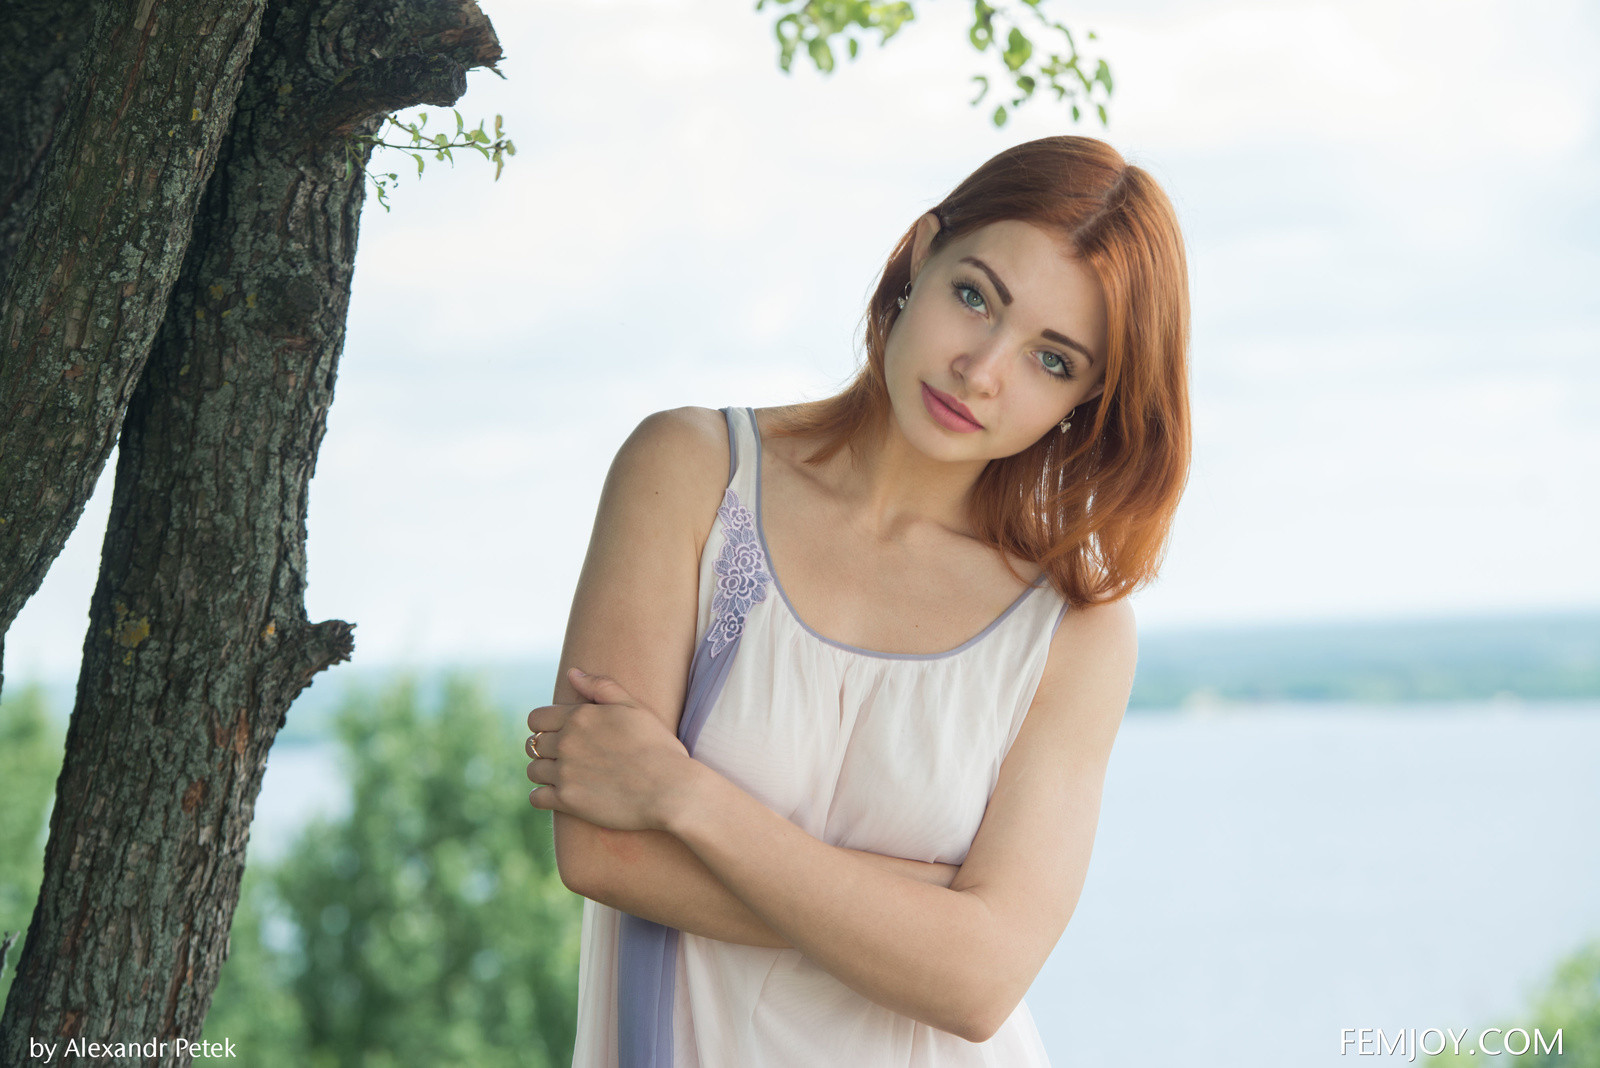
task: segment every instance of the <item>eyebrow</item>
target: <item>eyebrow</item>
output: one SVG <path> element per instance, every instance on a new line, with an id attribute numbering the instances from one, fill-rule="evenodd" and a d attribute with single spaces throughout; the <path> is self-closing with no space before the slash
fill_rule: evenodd
<path id="1" fill-rule="evenodd" d="M 1003 304 L 1008 306 L 1013 302 L 1010 292 L 994 271 L 984 261 L 972 256 L 962 257 L 959 262 L 974 265 L 985 273 L 995 288 Z M 1043 336 L 1064 346 L 1074 349 L 1085 357 L 1092 365 L 1096 359 L 1087 347 L 1056 331 L 1049 329 L 1042 330 Z"/>

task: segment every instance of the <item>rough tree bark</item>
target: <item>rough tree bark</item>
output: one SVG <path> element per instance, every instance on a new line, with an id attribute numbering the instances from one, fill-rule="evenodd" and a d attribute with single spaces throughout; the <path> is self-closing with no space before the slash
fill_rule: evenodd
<path id="1" fill-rule="evenodd" d="M 232 123 L 156 341 L 123 422 L 112 507 L 45 860 L 45 878 L 0 1027 L 0 1063 L 24 1063 L 29 1035 L 52 1041 L 195 1038 L 199 1033 L 223 962 L 265 759 L 291 701 L 319 670 L 350 656 L 351 626 L 336 619 L 312 625 L 304 612 L 306 499 L 342 346 L 365 178 L 360 166 L 345 175 L 345 140 L 352 132 L 374 132 L 387 112 L 420 103 L 451 105 L 465 90 L 465 70 L 495 64 L 501 52 L 489 22 L 471 0 L 270 0 Z M 151 1064 L 188 1064 L 171 1050 Z"/>
<path id="2" fill-rule="evenodd" d="M 67 105 L 81 54 L 94 20 L 93 0 L 11 0 L 0 17 L 0 56 L 0 97 L 8 106 L 0 110 L 0 288 L 27 224 L 57 121 Z"/>
<path id="3" fill-rule="evenodd" d="M 42 579 L 78 521 L 119 431 L 124 409 L 160 322 L 189 240 L 195 205 L 209 180 L 258 29 L 265 0 L 196 0 L 185 5 L 142 0 L 101 0 L 72 85 L 36 182 L 36 200 L 0 290 L 0 640 Z M 9 28 L 30 29 L 35 40 L 51 31 L 32 2 L 6 12 Z"/>

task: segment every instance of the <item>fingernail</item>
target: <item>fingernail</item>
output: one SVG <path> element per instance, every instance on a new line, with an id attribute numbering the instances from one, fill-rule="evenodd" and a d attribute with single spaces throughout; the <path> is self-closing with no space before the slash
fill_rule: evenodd
<path id="1" fill-rule="evenodd" d="M 581 677 L 585 677 L 586 673 L 580 669 L 576 667 L 571 667 L 570 672 L 577 675 Z"/>

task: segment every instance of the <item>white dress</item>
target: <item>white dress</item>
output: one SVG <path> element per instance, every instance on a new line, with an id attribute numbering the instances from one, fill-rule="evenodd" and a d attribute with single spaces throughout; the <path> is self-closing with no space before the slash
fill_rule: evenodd
<path id="1" fill-rule="evenodd" d="M 964 860 L 1042 675 L 1051 638 L 1067 610 L 1065 601 L 1042 576 L 985 629 L 947 653 L 883 654 L 830 640 L 814 632 L 796 615 L 771 568 L 761 525 L 761 445 L 752 409 L 727 408 L 731 456 L 729 484 L 701 560 L 697 640 L 679 736 L 694 756 L 821 841 L 904 858 L 958 865 Z M 583 915 L 575 1068 L 924 1068 L 1049 1066 L 1027 1003 L 1022 1003 L 991 1039 L 977 1044 L 881 1006 L 847 987 L 796 950 L 739 945 L 678 931 L 586 900 Z"/>

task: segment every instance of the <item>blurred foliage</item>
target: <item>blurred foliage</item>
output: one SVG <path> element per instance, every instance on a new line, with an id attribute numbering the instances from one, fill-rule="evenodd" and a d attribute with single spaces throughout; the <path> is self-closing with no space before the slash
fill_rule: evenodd
<path id="1" fill-rule="evenodd" d="M 564 889 L 555 870 L 549 815 L 528 806 L 522 721 L 493 712 L 480 687 L 455 677 L 432 713 L 423 711 L 415 682 L 407 678 L 374 697 L 351 694 L 333 717 L 352 789 L 351 811 L 341 819 L 312 821 L 277 866 L 250 865 L 233 926 L 232 947 L 203 1032 L 206 1039 L 232 1041 L 262 1063 L 373 1068 L 470 1064 L 478 1068 L 535 1068 L 570 1064 L 575 1024 L 581 899 Z"/>
<path id="2" fill-rule="evenodd" d="M 15 935 L 0 976 L 0 1004 L 4 1003 L 42 882 L 44 849 L 50 808 L 63 757 L 64 732 L 48 712 L 44 688 L 36 684 L 20 688 L 0 702 L 0 821 L 0 944 L 9 936 Z"/>
<path id="3" fill-rule="evenodd" d="M 1514 1021 L 1488 1025 L 1499 1028 L 1502 1034 L 1489 1037 L 1492 1049 L 1512 1051 L 1485 1055 L 1475 1049 L 1485 1028 L 1474 1029 L 1457 1052 L 1448 1044 L 1439 1056 L 1422 1055 L 1429 1061 L 1453 1061 L 1485 1068 L 1514 1064 L 1522 1068 L 1600 1068 L 1600 940 L 1590 941 L 1559 962 L 1543 990 L 1535 996 L 1530 1012 L 1519 1014 Z M 1430 1047 L 1439 1043 L 1437 1036 L 1429 1036 Z M 1561 1044 L 1555 1045 L 1558 1031 Z"/>
<path id="4" fill-rule="evenodd" d="M 1532 1068 L 1600 1068 L 1600 939 L 1589 943 L 1560 963 L 1550 983 L 1534 1003 L 1532 1026 L 1538 1027 L 1547 1039 L 1559 1028 L 1562 1032 L 1562 1054 L 1549 1052 L 1516 1059 L 1519 1064 Z"/>
<path id="5" fill-rule="evenodd" d="M 1102 125 L 1108 125 L 1107 105 L 1113 90 L 1112 72 L 1105 58 L 1092 59 L 1079 52 L 1075 35 L 1066 25 L 1045 14 L 1046 0 L 1022 0 L 1014 6 L 997 6 L 985 0 L 972 0 L 972 16 L 967 36 L 974 50 L 994 56 L 1002 83 L 1009 83 L 989 117 L 996 127 L 1005 125 L 1011 110 L 1031 99 L 1036 91 L 1047 90 L 1068 107 L 1074 122 L 1092 109 Z M 830 74 L 836 66 L 835 46 L 840 47 L 854 61 L 866 36 L 875 33 L 880 48 L 916 17 L 914 3 L 898 0 L 756 0 L 756 11 L 772 8 L 778 13 L 773 26 L 778 44 L 780 69 L 790 72 L 795 55 L 803 51 L 820 73 Z M 972 106 L 979 106 L 991 90 L 990 77 L 977 73 L 971 78 L 981 86 Z M 1096 35 L 1089 31 L 1085 39 L 1095 41 Z"/>

